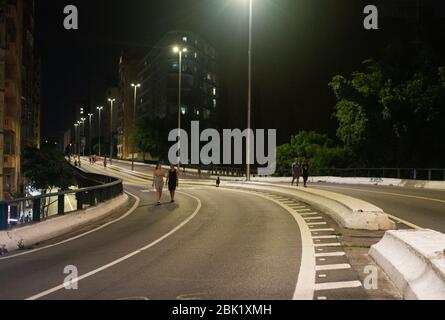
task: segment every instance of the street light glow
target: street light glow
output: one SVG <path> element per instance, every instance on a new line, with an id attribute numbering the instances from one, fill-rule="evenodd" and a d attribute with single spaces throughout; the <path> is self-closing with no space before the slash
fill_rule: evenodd
<path id="1" fill-rule="evenodd" d="M 181 49 L 177 46 L 175 46 L 173 47 L 173 51 L 174 53 L 178 53 L 182 52 L 184 53 L 188 52 L 188 49 L 185 47 Z"/>
<path id="2" fill-rule="evenodd" d="M 137 83 L 139 84 L 134 84 L 134 83 L 130 85 L 135 88 L 140 88 L 141 86 L 141 84 Z"/>

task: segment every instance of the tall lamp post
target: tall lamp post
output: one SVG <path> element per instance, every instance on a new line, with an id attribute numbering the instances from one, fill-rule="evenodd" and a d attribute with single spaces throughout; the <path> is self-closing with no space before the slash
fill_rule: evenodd
<path id="1" fill-rule="evenodd" d="M 249 132 L 247 138 L 247 159 L 246 176 L 246 180 L 249 181 L 251 180 L 251 166 L 250 162 L 251 154 L 251 137 L 250 133 L 251 127 L 251 116 L 252 94 L 252 36 L 253 14 L 253 0 L 249 0 L 249 37 L 248 60 L 248 103 L 247 128 Z"/>
<path id="2" fill-rule="evenodd" d="M 181 106 L 182 84 L 182 54 L 187 52 L 188 51 L 186 47 L 181 48 L 177 46 L 173 47 L 173 52 L 179 54 L 179 78 L 178 99 L 178 151 L 178 171 L 180 171 L 181 159 Z"/>
<path id="3" fill-rule="evenodd" d="M 81 118 L 82 130 L 82 136 L 80 140 L 81 140 L 81 150 L 82 156 L 85 156 L 85 146 L 86 142 L 85 135 L 85 124 L 86 118 Z M 85 138 L 85 142 L 84 144 L 84 140 Z"/>
<path id="4" fill-rule="evenodd" d="M 89 138 L 89 155 L 91 156 L 93 152 L 92 151 L 92 120 L 93 114 L 91 113 L 88 114 L 89 120 L 89 136 L 88 134 Z"/>
<path id="5" fill-rule="evenodd" d="M 133 121 L 133 132 L 135 128 L 136 117 L 136 113 L 137 95 L 137 91 L 141 86 L 141 84 L 137 83 L 139 84 L 131 84 L 131 85 L 134 89 L 134 102 Z M 135 146 L 134 142 L 131 143 L 132 147 L 132 163 L 131 170 L 134 171 L 135 152 Z"/>
<path id="6" fill-rule="evenodd" d="M 76 151 L 78 156 L 80 156 L 81 152 L 80 139 L 80 131 L 81 121 L 77 121 L 77 137 L 76 135 L 77 143 L 77 151 Z"/>
<path id="7" fill-rule="evenodd" d="M 101 127 L 101 113 L 104 107 L 102 106 L 98 106 L 97 108 L 99 115 L 99 157 L 103 156 L 101 154 L 101 136 L 102 132 Z"/>
<path id="8" fill-rule="evenodd" d="M 113 153 L 113 138 L 112 134 L 113 130 L 113 106 L 116 99 L 112 98 L 107 99 L 110 103 L 111 108 L 110 111 L 110 165 L 112 165 Z"/>
<path id="9" fill-rule="evenodd" d="M 75 138 L 74 145 L 75 145 L 74 149 L 74 153 L 76 154 L 78 150 L 78 130 L 79 124 L 77 123 L 74 124 L 75 132 Z"/>

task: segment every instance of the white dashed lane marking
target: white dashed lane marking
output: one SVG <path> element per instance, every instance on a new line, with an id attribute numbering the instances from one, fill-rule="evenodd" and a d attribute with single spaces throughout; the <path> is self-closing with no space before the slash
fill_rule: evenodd
<path id="1" fill-rule="evenodd" d="M 342 249 L 342 245 L 339 241 L 339 237 L 336 233 L 336 229 L 328 227 L 328 224 L 320 213 L 315 211 L 309 206 L 303 204 L 298 201 L 285 197 L 272 194 L 265 192 L 260 193 L 284 204 L 293 210 L 303 218 L 310 230 L 314 244 L 315 254 L 314 253 L 316 277 L 314 292 L 314 299 L 321 300 L 336 299 L 346 290 L 355 290 L 362 287 L 362 282 L 355 280 L 359 278 L 349 262 L 345 252 Z M 338 281 L 340 278 L 347 281 Z"/>

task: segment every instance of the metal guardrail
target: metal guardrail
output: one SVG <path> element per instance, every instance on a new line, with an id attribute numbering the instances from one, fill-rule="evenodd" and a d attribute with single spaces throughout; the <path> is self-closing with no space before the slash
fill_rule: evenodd
<path id="1" fill-rule="evenodd" d="M 25 224 L 36 223 L 54 216 L 58 216 L 96 206 L 101 203 L 105 202 L 123 194 L 123 184 L 121 180 L 106 176 L 95 174 L 86 173 L 76 169 L 77 175 L 94 185 L 88 187 L 54 193 L 46 194 L 33 197 L 20 198 L 2 202 L 0 202 L 0 230 L 7 230 L 16 226 Z"/>
<path id="2" fill-rule="evenodd" d="M 370 178 L 388 178 L 412 180 L 439 181 L 445 181 L 445 169 L 431 168 L 331 168 L 329 169 L 319 169 L 311 172 L 311 176 L 324 176 L 347 177 Z"/>

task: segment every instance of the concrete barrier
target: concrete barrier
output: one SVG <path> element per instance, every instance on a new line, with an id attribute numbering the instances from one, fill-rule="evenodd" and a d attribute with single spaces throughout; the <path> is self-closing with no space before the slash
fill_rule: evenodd
<path id="1" fill-rule="evenodd" d="M 316 209 L 329 215 L 338 223 L 342 226 L 349 229 L 368 230 L 389 230 L 395 228 L 395 223 L 391 221 L 386 213 L 381 209 L 367 202 L 344 195 L 322 190 L 306 188 L 299 188 L 283 186 L 277 186 L 272 184 L 260 183 L 240 183 L 234 184 L 226 183 L 227 186 L 240 186 L 251 189 L 266 190 L 287 194 L 301 201 L 309 204 Z"/>
<path id="2" fill-rule="evenodd" d="M 409 300 L 445 300 L 445 235 L 436 231 L 428 230 L 402 230 L 398 231 L 388 231 L 380 242 L 372 247 L 369 254 L 391 279 L 404 297 Z"/>
<path id="3" fill-rule="evenodd" d="M 398 187 L 405 187 L 425 189 L 440 190 L 445 191 L 445 181 L 435 181 L 413 180 L 402 179 L 382 178 L 367 178 L 347 177 L 318 176 L 309 178 L 309 183 L 325 183 L 340 184 L 363 185 L 391 186 Z M 292 180 L 292 178 L 286 177 L 256 177 L 251 180 L 257 182 L 272 183 L 290 183 Z"/>
<path id="4" fill-rule="evenodd" d="M 42 222 L 22 227 L 15 228 L 9 231 L 0 231 L 0 253 L 5 251 L 10 253 L 16 250 L 22 249 L 36 244 L 56 238 L 77 230 L 85 225 L 99 221 L 109 215 L 116 210 L 118 210 L 127 204 L 129 200 L 128 196 L 125 194 L 105 203 L 101 204 L 96 207 L 91 207 L 85 210 L 49 219 Z"/>

